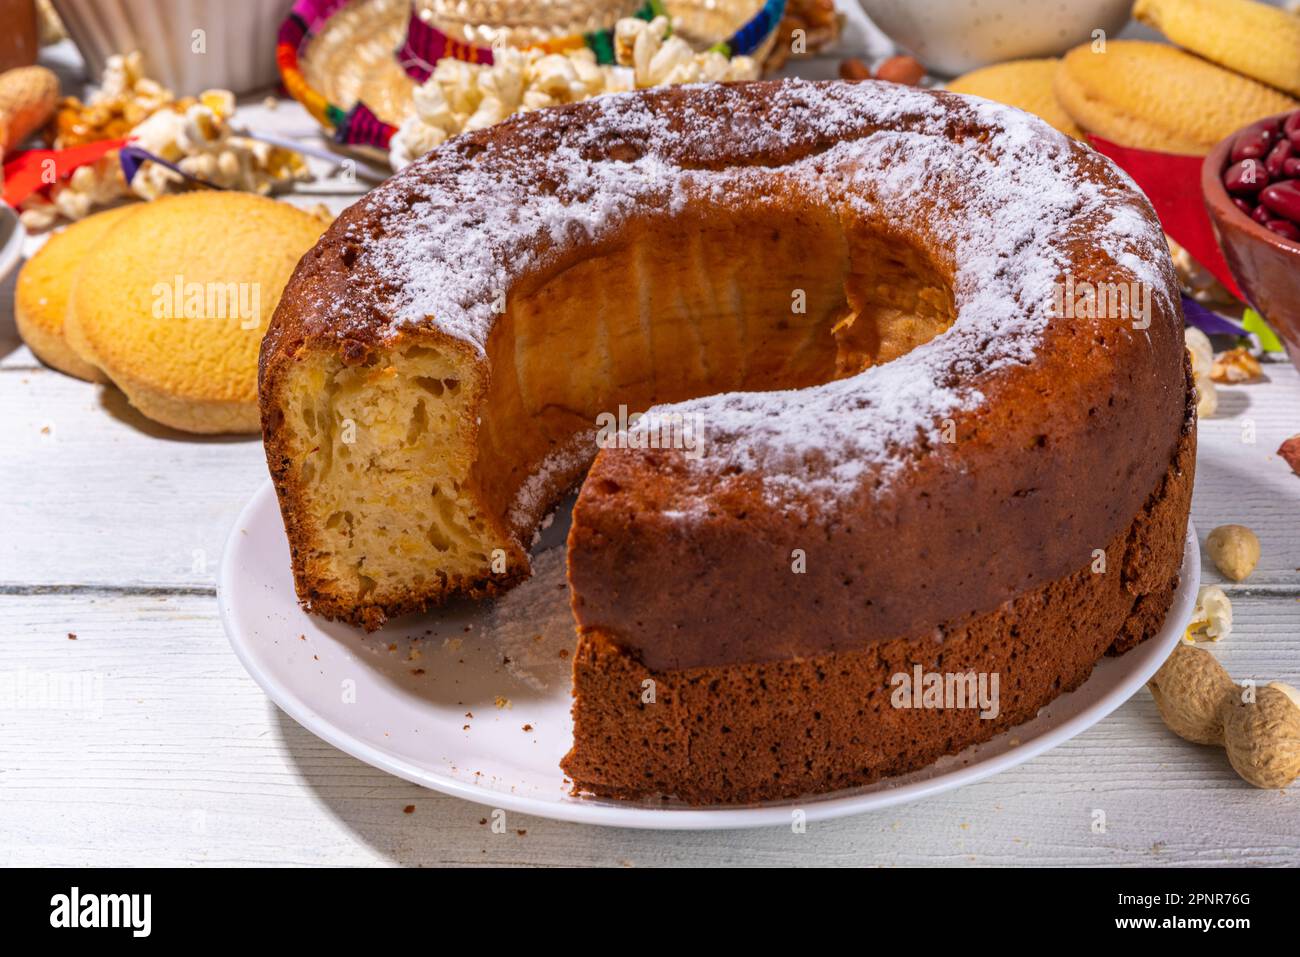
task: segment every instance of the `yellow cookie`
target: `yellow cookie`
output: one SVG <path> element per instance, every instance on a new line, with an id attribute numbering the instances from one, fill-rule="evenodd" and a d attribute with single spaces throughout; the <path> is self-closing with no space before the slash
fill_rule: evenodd
<path id="1" fill-rule="evenodd" d="M 70 293 L 77 270 L 115 225 L 137 210 L 137 205 L 127 205 L 92 215 L 51 236 L 21 270 L 16 283 L 14 309 L 17 328 L 24 341 L 38 358 L 55 369 L 88 381 L 107 381 L 94 365 L 81 358 L 65 338 L 65 319 Z"/>
<path id="2" fill-rule="evenodd" d="M 1038 116 L 1062 132 L 1077 139 L 1083 139 L 1083 132 L 1073 121 L 1058 101 L 1053 90 L 1054 77 L 1060 61 L 1054 58 L 1009 61 L 978 69 L 957 78 L 947 85 L 948 91 L 978 96 L 1020 108 Z"/>
<path id="3" fill-rule="evenodd" d="M 1056 95 L 1073 120 L 1086 131 L 1125 146 L 1182 154 L 1203 155 L 1221 140 L 1255 119 L 1296 108 L 1296 101 L 1271 88 L 1168 45 L 1147 41 L 1107 41 L 1103 52 L 1094 52 L 1090 44 L 1077 47 L 1066 54 L 1057 72 L 1054 87 Z"/>
<path id="4" fill-rule="evenodd" d="M 74 287 L 67 320 L 68 340 L 84 357 L 102 369 L 144 415 L 174 428 L 199 433 L 258 433 L 256 386 L 259 342 L 286 283 L 300 257 L 313 246 L 325 226 L 321 220 L 290 205 L 247 193 L 204 191 L 164 198 L 144 205 L 115 228 L 111 239 L 84 263 Z"/>
<path id="5" fill-rule="evenodd" d="M 1138 0 L 1133 11 L 1135 18 L 1157 29 L 1175 44 L 1215 63 L 1300 97 L 1300 17 L 1274 6 L 1252 0 Z"/>

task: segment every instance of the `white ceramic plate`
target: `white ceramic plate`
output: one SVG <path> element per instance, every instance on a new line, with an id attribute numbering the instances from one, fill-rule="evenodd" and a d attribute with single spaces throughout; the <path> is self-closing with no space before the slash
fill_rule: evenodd
<path id="1" fill-rule="evenodd" d="M 26 232 L 17 214 L 8 206 L 0 201 L 0 281 L 4 280 L 21 259 Z"/>
<path id="2" fill-rule="evenodd" d="M 1084 686 L 1055 700 L 1030 722 L 915 773 L 849 791 L 742 807 L 696 808 L 661 801 L 620 802 L 572 796 L 558 764 L 571 742 L 569 671 L 574 640 L 563 561 L 568 509 L 563 508 L 534 551 L 535 576 L 495 603 L 453 605 L 436 613 L 399 620 L 374 635 L 305 615 L 294 598 L 288 548 L 272 487 L 268 483 L 253 497 L 233 529 L 222 561 L 219 596 L 222 617 L 235 651 L 248 671 L 278 706 L 314 734 L 364 762 L 434 790 L 503 809 L 564 820 L 615 826 L 673 829 L 728 828 L 790 824 L 793 809 L 803 810 L 807 821 L 824 820 L 911 801 L 977 781 L 1033 758 L 1097 723 L 1144 685 L 1179 639 L 1192 611 L 1201 573 L 1194 531 L 1189 528 L 1180 587 L 1162 633 L 1125 655 L 1102 660 Z"/>

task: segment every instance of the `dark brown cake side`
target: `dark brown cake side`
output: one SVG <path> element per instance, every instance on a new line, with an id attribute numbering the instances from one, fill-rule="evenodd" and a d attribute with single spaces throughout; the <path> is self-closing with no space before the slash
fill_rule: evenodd
<path id="1" fill-rule="evenodd" d="M 930 632 L 879 642 L 856 651 L 783 661 L 652 671 L 598 630 L 580 634 L 574 669 L 574 746 L 562 764 L 578 791 L 624 799 L 656 794 L 673 795 L 693 804 L 746 803 L 852 787 L 915 770 L 1028 720 L 1054 698 L 1081 685 L 1102 655 L 1123 653 L 1159 631 L 1177 586 L 1194 476 L 1196 420 L 1190 407 L 1175 459 L 1130 526 L 1106 545 L 1105 573 L 1094 573 L 1092 560 L 1072 574 L 1033 589 L 992 612 L 947 622 Z M 891 703 L 894 674 L 911 674 L 916 664 L 926 672 L 999 674 L 999 714 L 989 721 L 975 709 L 895 708 Z M 653 682 L 654 704 L 643 703 L 648 682 Z"/>

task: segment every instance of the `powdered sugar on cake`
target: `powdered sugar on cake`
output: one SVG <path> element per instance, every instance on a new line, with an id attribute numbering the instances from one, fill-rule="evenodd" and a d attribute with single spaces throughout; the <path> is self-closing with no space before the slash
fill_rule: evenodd
<path id="1" fill-rule="evenodd" d="M 521 118 L 507 123 L 518 136 L 471 149 L 454 140 L 370 194 L 361 204 L 386 225 L 382 234 L 352 236 L 359 250 L 358 299 L 389 317 L 388 333 L 430 324 L 482 351 L 514 276 L 546 268 L 560 250 L 608 236 L 634 213 L 672 215 L 695 197 L 718 198 L 779 173 L 784 188 L 798 190 L 814 203 L 893 211 L 908 228 L 922 233 L 953 263 L 956 321 L 948 331 L 905 355 L 852 377 L 797 391 L 721 394 L 661 408 L 700 416 L 705 426 L 705 454 L 692 467 L 757 471 L 775 499 L 851 494 L 867 479 L 885 483 L 907 460 L 906 451 L 939 443 L 945 419 L 982 403 L 978 378 L 1034 359 L 1064 265 L 1062 247 L 1068 236 L 1085 237 L 1154 296 L 1168 296 L 1169 266 L 1162 235 L 1131 192 L 1083 173 L 1067 138 L 1022 112 L 970 97 L 963 108 L 926 92 L 891 84 L 818 84 L 788 81 L 756 97 L 736 88 L 678 88 L 670 111 L 635 93 L 606 97 L 565 110 L 570 122 L 562 129 Z M 350 301 L 321 303 L 343 335 L 353 320 Z M 920 195 L 937 205 L 923 221 L 911 222 Z M 792 157 L 769 167 L 745 162 L 745 155 Z M 384 300 L 374 304 L 375 275 L 383 277 Z"/>

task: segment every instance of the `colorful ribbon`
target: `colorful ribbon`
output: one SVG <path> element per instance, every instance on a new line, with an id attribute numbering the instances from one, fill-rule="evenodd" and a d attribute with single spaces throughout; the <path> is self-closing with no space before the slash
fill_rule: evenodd
<path id="1" fill-rule="evenodd" d="M 92 142 L 61 150 L 32 149 L 10 154 L 3 165 L 3 200 L 15 209 L 29 197 L 64 179 L 81 166 L 93 164 L 113 149 L 119 149 L 127 142 L 123 139 Z"/>

